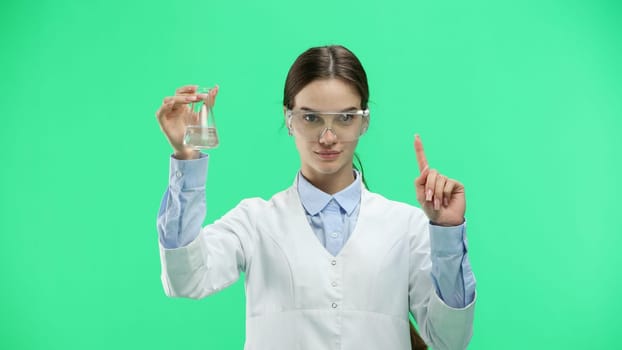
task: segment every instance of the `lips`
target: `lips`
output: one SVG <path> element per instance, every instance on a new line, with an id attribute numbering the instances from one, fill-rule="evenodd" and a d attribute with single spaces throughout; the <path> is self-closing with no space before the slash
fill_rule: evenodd
<path id="1" fill-rule="evenodd" d="M 337 158 L 340 154 L 342 152 L 338 151 L 316 151 L 315 153 L 322 159 L 329 160 Z"/>

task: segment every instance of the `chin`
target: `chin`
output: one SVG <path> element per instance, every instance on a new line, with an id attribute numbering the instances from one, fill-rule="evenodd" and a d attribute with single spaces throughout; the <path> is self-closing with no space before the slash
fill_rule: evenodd
<path id="1" fill-rule="evenodd" d="M 341 162 L 337 162 L 334 161 L 330 162 L 315 162 L 311 167 L 313 171 L 319 174 L 326 175 L 330 175 L 335 174 L 345 168 L 347 164 Z"/>

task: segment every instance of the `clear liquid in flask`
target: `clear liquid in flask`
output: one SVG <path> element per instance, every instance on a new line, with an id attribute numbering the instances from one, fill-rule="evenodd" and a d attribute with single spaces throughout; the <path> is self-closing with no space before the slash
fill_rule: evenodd
<path id="1" fill-rule="evenodd" d="M 194 149 L 209 149 L 217 147 L 219 143 L 219 140 L 216 128 L 215 127 L 193 126 L 187 126 L 186 131 L 184 137 L 184 143 L 185 145 Z"/>

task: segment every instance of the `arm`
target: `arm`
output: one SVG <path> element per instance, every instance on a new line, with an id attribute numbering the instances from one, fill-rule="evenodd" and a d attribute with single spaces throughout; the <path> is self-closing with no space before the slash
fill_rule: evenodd
<path id="1" fill-rule="evenodd" d="M 446 227 L 430 224 L 430 237 L 432 270 L 431 273 L 437 294 L 443 302 L 449 306 L 455 308 L 463 308 L 474 301 L 476 282 L 468 258 L 466 235 L 466 222 L 458 226 Z"/>
<path id="2" fill-rule="evenodd" d="M 466 207 L 465 189 L 462 184 L 441 174 L 436 170 L 429 167 L 420 137 L 416 135 L 414 144 L 420 175 L 415 181 L 416 196 L 423 212 L 417 210 L 412 226 L 414 230 L 411 240 L 411 270 L 409 290 L 411 312 L 422 329 L 422 337 L 435 349 L 465 349 L 470 341 L 472 334 L 475 298 L 474 281 L 468 276 L 471 272 L 466 255 L 466 245 L 462 239 L 464 230 L 460 230 L 459 235 L 454 234 L 457 227 L 463 226 Z"/>
<path id="3" fill-rule="evenodd" d="M 246 269 L 247 253 L 250 249 L 250 234 L 253 230 L 248 214 L 248 206 L 244 201 L 216 222 L 201 229 L 205 214 L 205 178 L 207 170 L 207 156 L 203 155 L 197 160 L 177 160 L 171 157 L 170 180 L 169 187 L 163 199 L 158 217 L 159 242 L 162 271 L 161 278 L 166 295 L 173 297 L 186 297 L 198 299 L 214 293 L 234 283 L 239 277 L 240 272 Z"/>
<path id="4" fill-rule="evenodd" d="M 171 157 L 169 171 L 169 185 L 163 197 L 157 219 L 157 226 L 160 244 L 165 248 L 170 249 L 186 246 L 196 238 L 199 233 L 205 217 L 205 179 L 207 174 L 208 158 L 207 154 L 201 154 L 199 159 L 189 160 L 181 160 Z"/>
<path id="5" fill-rule="evenodd" d="M 162 202 L 158 216 L 157 225 L 160 238 L 160 244 L 167 248 L 174 248 L 187 245 L 195 238 L 199 231 L 205 216 L 205 180 L 207 169 L 207 155 L 202 154 L 198 151 L 188 147 L 183 142 L 186 129 L 186 121 L 192 112 L 187 104 L 203 100 L 211 100 L 210 104 L 214 104 L 218 88 L 206 95 L 197 93 L 197 85 L 188 85 L 177 89 L 174 96 L 165 97 L 156 115 L 159 125 L 173 149 L 174 153 L 170 160 L 169 185 Z"/>
<path id="6" fill-rule="evenodd" d="M 417 210 L 411 221 L 412 231 L 410 237 L 409 307 L 412 314 L 420 328 L 422 336 L 427 344 L 436 350 L 449 349 L 466 349 L 472 336 L 475 299 L 463 308 L 455 308 L 448 305 L 440 298 L 433 280 L 432 270 L 435 268 L 431 257 L 429 221 L 421 211 Z"/>

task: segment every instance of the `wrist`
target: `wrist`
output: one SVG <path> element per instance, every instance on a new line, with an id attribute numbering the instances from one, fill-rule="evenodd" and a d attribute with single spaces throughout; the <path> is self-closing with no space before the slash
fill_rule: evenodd
<path id="1" fill-rule="evenodd" d="M 187 149 L 189 150 L 175 150 L 173 154 L 173 157 L 179 160 L 190 160 L 197 159 L 201 156 L 200 155 L 198 150 Z"/>
<path id="2" fill-rule="evenodd" d="M 463 217 L 460 221 L 452 222 L 439 222 L 431 220 L 430 219 L 430 224 L 435 226 L 448 227 L 453 227 L 462 225 L 465 221 L 465 220 Z"/>

